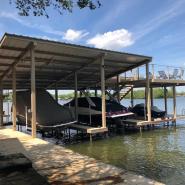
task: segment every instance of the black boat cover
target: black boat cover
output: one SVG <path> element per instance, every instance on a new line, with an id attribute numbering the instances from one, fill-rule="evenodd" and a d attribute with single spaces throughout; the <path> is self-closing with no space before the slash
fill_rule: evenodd
<path id="1" fill-rule="evenodd" d="M 74 114 L 68 107 L 65 107 L 57 103 L 49 93 L 45 90 L 37 89 L 36 92 L 36 119 L 37 125 L 44 126 L 53 126 L 60 125 L 68 123 L 73 122 L 75 121 Z M 16 99 L 17 117 L 18 121 L 26 123 L 25 122 L 25 107 L 27 106 L 28 111 L 30 109 L 31 111 L 31 91 L 27 90 L 29 91 L 20 91 L 16 92 Z M 31 113 L 28 113 L 28 123 L 31 123 Z"/>

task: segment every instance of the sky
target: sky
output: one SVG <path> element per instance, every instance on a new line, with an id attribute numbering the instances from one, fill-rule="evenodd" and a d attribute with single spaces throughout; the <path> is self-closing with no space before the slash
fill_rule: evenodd
<path id="1" fill-rule="evenodd" d="M 52 9 L 48 10 L 50 18 L 42 17 L 36 17 L 32 16 L 26 17 L 19 16 L 17 10 L 14 5 L 10 5 L 8 0 L 0 0 L 0 37 L 2 37 L 5 32 L 42 38 L 51 40 L 55 40 L 64 42 L 90 46 L 93 47 L 109 49 L 126 52 L 140 54 L 153 57 L 154 64 L 185 67 L 185 0 L 100 0 L 103 6 L 94 10 L 85 9 L 81 10 L 75 7 L 72 13 L 64 12 L 62 16 Z"/>

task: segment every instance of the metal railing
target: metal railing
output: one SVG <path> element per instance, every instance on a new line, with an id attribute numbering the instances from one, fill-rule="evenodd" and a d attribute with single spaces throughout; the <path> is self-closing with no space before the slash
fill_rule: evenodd
<path id="1" fill-rule="evenodd" d="M 184 76 L 185 70 L 185 68 L 181 67 L 167 66 L 166 65 L 150 64 L 149 67 L 149 78 L 152 79 L 172 80 L 185 80 Z M 122 74 L 121 75 L 122 79 L 125 80 L 141 80 L 146 79 L 146 76 L 145 65 L 139 67 L 126 72 Z"/>
<path id="2" fill-rule="evenodd" d="M 151 70 L 151 74 L 153 79 L 158 79 L 175 80 L 184 80 L 184 76 L 185 68 L 181 67 L 168 66 L 162 65 L 151 64 L 150 66 Z"/>

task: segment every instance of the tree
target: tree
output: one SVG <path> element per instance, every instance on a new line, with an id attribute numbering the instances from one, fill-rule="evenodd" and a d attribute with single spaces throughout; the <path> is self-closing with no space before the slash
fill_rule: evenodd
<path id="1" fill-rule="evenodd" d="M 91 10 L 93 10 L 100 7 L 101 5 L 100 1 L 98 0 L 9 0 L 10 4 L 15 4 L 15 5 L 19 12 L 18 13 L 19 15 L 24 16 L 34 15 L 35 16 L 45 16 L 48 18 L 49 16 L 47 10 L 51 7 L 53 8 L 61 14 L 64 12 L 62 11 L 67 11 L 72 12 L 73 8 L 76 7 L 81 8 L 79 9 L 88 8 Z"/>

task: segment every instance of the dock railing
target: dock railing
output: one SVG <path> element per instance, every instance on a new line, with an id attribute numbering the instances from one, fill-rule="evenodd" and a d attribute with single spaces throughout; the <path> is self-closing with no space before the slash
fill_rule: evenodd
<path id="1" fill-rule="evenodd" d="M 171 80 L 184 80 L 184 74 L 185 68 L 181 67 L 170 66 L 162 65 L 151 64 L 150 66 L 150 70 L 152 77 L 152 79 L 156 79 Z"/>
<path id="2" fill-rule="evenodd" d="M 185 68 L 181 67 L 170 66 L 154 64 L 150 64 L 149 67 L 149 78 L 155 80 L 155 79 L 168 80 L 185 80 L 184 76 L 185 70 Z M 126 72 L 122 74 L 121 75 L 122 79 L 125 80 L 142 80 L 146 79 L 145 65 L 139 67 Z"/>

